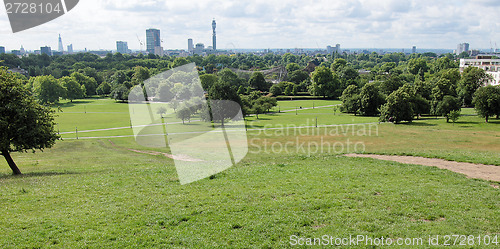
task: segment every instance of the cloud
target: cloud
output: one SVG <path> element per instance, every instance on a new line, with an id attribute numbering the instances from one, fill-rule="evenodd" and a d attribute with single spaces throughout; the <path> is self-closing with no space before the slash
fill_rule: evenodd
<path id="1" fill-rule="evenodd" d="M 232 44 L 242 47 L 264 48 L 295 47 L 325 47 L 339 42 L 344 47 L 365 47 L 382 46 L 387 47 L 406 46 L 454 48 L 457 43 L 467 41 L 474 47 L 489 47 L 489 40 L 500 42 L 500 25 L 497 21 L 500 10 L 500 1 L 495 0 L 455 1 L 413 0 L 347 0 L 341 1 L 319 0 L 242 0 L 238 1 L 220 0 L 203 1 L 185 0 L 180 1 L 150 0 L 139 1 L 135 0 L 87 0 L 80 2 L 76 8 L 57 20 L 20 34 L 11 34 L 6 13 L 0 14 L 0 40 L 7 49 L 17 49 L 22 44 L 29 49 L 37 49 L 43 45 L 57 46 L 57 34 L 61 33 L 64 43 L 74 43 L 76 48 L 100 49 L 114 49 L 116 40 L 127 40 L 131 49 L 139 49 L 139 43 L 136 36 L 145 41 L 145 30 L 152 27 L 159 28 L 166 48 L 186 48 L 188 38 L 207 44 L 211 43 L 211 22 L 214 17 L 218 24 L 218 39 L 220 48 Z"/>

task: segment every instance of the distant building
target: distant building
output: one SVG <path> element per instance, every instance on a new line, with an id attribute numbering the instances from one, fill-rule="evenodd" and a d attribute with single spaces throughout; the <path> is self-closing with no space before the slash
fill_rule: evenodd
<path id="1" fill-rule="evenodd" d="M 17 56 L 21 56 L 21 51 L 19 50 L 11 50 L 11 54 L 13 54 Z"/>
<path id="2" fill-rule="evenodd" d="M 23 46 L 21 45 L 20 51 L 21 55 L 25 55 L 26 53 L 26 52 Z"/>
<path id="3" fill-rule="evenodd" d="M 147 52 L 153 54 L 155 53 L 155 47 L 161 47 L 161 41 L 160 34 L 160 30 L 156 29 L 150 29 L 146 30 L 146 38 Z"/>
<path id="4" fill-rule="evenodd" d="M 500 59 L 492 59 L 492 56 L 477 56 L 476 59 L 461 59 L 460 62 L 460 72 L 463 72 L 466 68 L 471 66 L 474 67 L 480 68 L 486 71 L 486 73 L 492 76 L 492 80 L 491 80 L 486 84 L 489 85 L 500 85 Z"/>
<path id="5" fill-rule="evenodd" d="M 0 54 L 5 54 L 5 47 L 1 46 L 0 47 Z"/>
<path id="6" fill-rule="evenodd" d="M 63 46 L 61 35 L 59 33 L 58 44 L 58 50 L 59 52 L 63 52 L 64 51 Z"/>
<path id="7" fill-rule="evenodd" d="M 47 46 L 43 47 L 40 48 L 41 54 L 46 54 L 50 56 L 52 55 L 51 47 Z"/>
<path id="8" fill-rule="evenodd" d="M 123 41 L 117 41 L 116 44 L 117 48 L 117 52 L 122 54 L 126 54 L 129 53 L 129 50 L 127 42 Z"/>
<path id="9" fill-rule="evenodd" d="M 193 53 L 194 49 L 194 46 L 193 39 L 189 38 L 191 39 L 188 39 L 188 51 L 189 53 Z"/>
<path id="10" fill-rule="evenodd" d="M 155 55 L 163 56 L 164 54 L 164 52 L 163 47 L 159 46 L 156 46 L 154 52 Z"/>
<path id="11" fill-rule="evenodd" d="M 73 52 L 73 45 L 71 44 L 67 46 L 67 52 L 68 54 L 72 54 Z"/>
<path id="12" fill-rule="evenodd" d="M 212 48 L 215 52 L 217 50 L 216 41 L 216 23 L 215 18 L 212 23 L 213 35 L 212 40 L 213 46 L 212 44 Z"/>
<path id="13" fill-rule="evenodd" d="M 197 43 L 194 49 L 194 54 L 196 54 L 201 55 L 204 51 L 205 47 L 203 43 Z"/>
<path id="14" fill-rule="evenodd" d="M 459 55 L 464 52 L 469 52 L 469 43 L 462 43 L 457 45 L 456 55 Z"/>
<path id="15" fill-rule="evenodd" d="M 336 44 L 336 46 L 335 47 L 329 46 L 331 45 L 327 46 L 327 53 L 329 54 L 338 53 L 342 52 L 340 50 L 340 44 Z"/>
<path id="16" fill-rule="evenodd" d="M 412 53 L 415 54 L 416 52 L 417 47 L 415 46 L 413 46 L 412 49 Z"/>

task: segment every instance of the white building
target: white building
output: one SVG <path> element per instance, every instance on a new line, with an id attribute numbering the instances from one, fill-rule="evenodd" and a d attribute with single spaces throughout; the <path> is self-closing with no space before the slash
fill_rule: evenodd
<path id="1" fill-rule="evenodd" d="M 461 59 L 460 62 L 460 72 L 463 72 L 465 68 L 472 66 L 475 67 L 480 68 L 486 71 L 486 73 L 492 76 L 492 79 L 486 84 L 491 85 L 500 85 L 500 59 L 494 59 L 493 60 L 491 56 L 477 56 L 476 59 Z"/>

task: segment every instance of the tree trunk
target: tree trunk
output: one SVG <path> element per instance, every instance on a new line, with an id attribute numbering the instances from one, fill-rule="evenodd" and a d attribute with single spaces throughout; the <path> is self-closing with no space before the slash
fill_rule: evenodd
<path id="1" fill-rule="evenodd" d="M 2 150 L 1 152 L 2 154 L 5 158 L 8 164 L 13 171 L 13 174 L 15 175 L 19 175 L 23 174 L 21 172 L 14 161 L 13 160 L 10 154 L 7 150 Z"/>
<path id="2" fill-rule="evenodd" d="M 486 123 L 488 123 L 488 118 L 487 114 L 485 119 Z"/>

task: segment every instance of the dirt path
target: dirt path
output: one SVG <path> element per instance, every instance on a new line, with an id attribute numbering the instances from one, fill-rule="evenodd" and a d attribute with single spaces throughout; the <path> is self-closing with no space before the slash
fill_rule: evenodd
<path id="1" fill-rule="evenodd" d="M 188 157 L 190 156 L 182 155 L 174 155 L 166 153 L 159 152 L 153 151 L 144 151 L 133 149 L 121 147 L 115 144 L 110 140 L 108 140 L 112 146 L 118 148 L 123 149 L 134 152 L 143 154 L 154 155 L 162 155 L 169 158 L 176 160 L 191 162 L 199 162 L 204 161 L 199 159 Z"/>
<path id="2" fill-rule="evenodd" d="M 446 169 L 455 172 L 463 174 L 470 178 L 474 178 L 500 182 L 500 166 L 479 164 L 467 163 L 461 162 L 449 161 L 441 159 L 406 156 L 393 156 L 383 155 L 361 154 L 347 154 L 344 156 L 353 157 L 357 157 L 372 158 L 382 160 L 393 161 L 408 164 L 412 164 L 428 166 L 434 166 L 442 169 Z"/>

